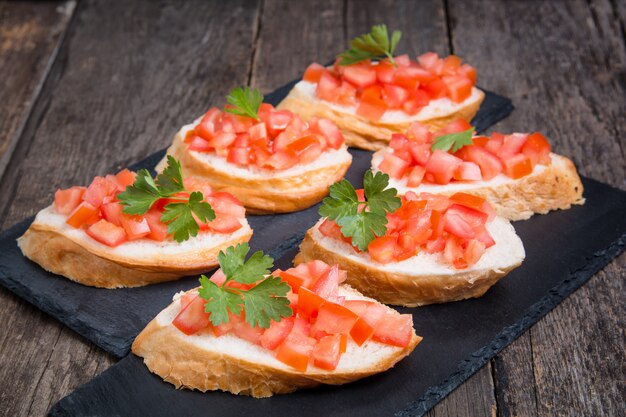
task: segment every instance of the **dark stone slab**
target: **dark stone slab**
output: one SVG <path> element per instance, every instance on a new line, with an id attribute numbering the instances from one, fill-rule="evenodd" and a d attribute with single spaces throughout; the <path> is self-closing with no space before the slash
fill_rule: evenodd
<path id="1" fill-rule="evenodd" d="M 131 354 L 114 366 L 55 405 L 50 412 L 54 416 L 122 416 L 141 415 L 162 416 L 175 415 L 198 416 L 240 416 L 254 411 L 254 416 L 345 416 L 422 415 L 555 306 L 622 251 L 626 245 L 626 193 L 590 179 L 584 178 L 586 204 L 513 224 L 525 245 L 527 257 L 525 262 L 480 298 L 460 302 L 401 310 L 413 314 L 416 330 L 424 339 L 414 352 L 388 372 L 339 387 L 324 387 L 260 400 L 218 392 L 203 393 L 176 389 L 148 371 L 139 358 Z M 295 245 L 286 249 L 277 264 L 281 266 L 289 264 L 297 249 Z"/>

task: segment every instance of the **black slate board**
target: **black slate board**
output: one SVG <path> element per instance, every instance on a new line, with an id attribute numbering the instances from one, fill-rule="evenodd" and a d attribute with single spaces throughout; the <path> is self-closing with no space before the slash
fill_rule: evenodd
<path id="1" fill-rule="evenodd" d="M 482 298 L 453 303 L 401 310 L 413 314 L 416 330 L 424 339 L 414 352 L 388 372 L 339 387 L 324 387 L 260 400 L 218 392 L 203 393 L 176 389 L 148 371 L 141 359 L 131 354 L 117 364 L 57 403 L 51 410 L 51 416 L 122 416 L 139 415 L 162 416 L 178 415 L 193 416 L 241 416 L 253 410 L 255 416 L 383 416 L 387 415 L 406 416 L 422 415 L 517 337 L 622 251 L 626 245 L 626 193 L 585 177 L 584 181 L 586 205 L 531 218 L 513 225 L 525 244 L 527 258 L 523 264 L 498 283 Z M 288 266 L 298 248 L 292 247 L 277 263 L 279 267 Z"/>
<path id="2" fill-rule="evenodd" d="M 108 352 L 120 358 L 126 355 L 134 338 L 161 309 L 168 304 L 173 293 L 191 288 L 197 284 L 197 277 L 184 278 L 180 280 L 138 288 L 109 290 L 84 286 L 45 271 L 35 264 L 22 256 L 15 239 L 22 235 L 34 218 L 28 218 L 0 234 L 0 284 L 61 322 Z M 307 229 L 315 223 L 319 217 L 316 206 L 294 213 L 276 215 L 248 216 L 254 234 L 250 244 L 253 249 L 268 251 L 276 258 L 280 257 L 282 252 L 296 243 Z M 485 90 L 486 96 L 473 122 L 479 132 L 484 130 L 510 114 L 514 108 L 509 99 Z M 370 167 L 371 152 L 351 149 L 354 159 L 346 178 L 356 185 L 362 184 L 363 173 Z M 265 101 L 276 105 L 283 99 L 298 80 L 294 80 L 265 96 Z M 161 150 L 132 166 L 134 170 L 145 168 L 152 170 L 166 151 Z"/>

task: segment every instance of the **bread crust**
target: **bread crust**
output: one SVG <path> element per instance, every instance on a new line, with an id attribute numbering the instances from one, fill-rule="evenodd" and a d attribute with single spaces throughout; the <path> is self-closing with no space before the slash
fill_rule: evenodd
<path id="1" fill-rule="evenodd" d="M 536 213 L 545 214 L 553 210 L 568 209 L 573 205 L 582 205 L 585 201 L 583 194 L 584 188 L 573 162 L 569 159 L 561 155 L 551 154 L 551 163 L 539 174 L 526 176 L 512 182 L 494 186 L 463 190 L 463 192 L 479 196 L 487 200 L 495 209 L 498 215 L 512 221 L 526 220 Z M 441 191 L 437 194 L 452 195 L 457 191 L 445 191 L 446 187 L 441 185 Z M 420 193 L 419 186 L 413 190 Z"/>
<path id="2" fill-rule="evenodd" d="M 357 262 L 341 254 L 329 250 L 318 243 L 313 234 L 316 225 L 307 232 L 300 246 L 300 250 L 294 260 L 295 265 L 315 259 L 319 259 L 331 265 L 338 264 L 343 269 L 347 271 L 347 278 L 346 283 L 366 295 L 386 304 L 414 307 L 437 303 L 442 303 L 480 297 L 501 278 L 520 265 L 522 260 L 503 269 L 489 269 L 462 271 L 451 275 L 419 273 L 411 274 L 397 273 L 386 271 L 376 268 L 375 263 L 370 265 Z"/>
<path id="3" fill-rule="evenodd" d="M 342 163 L 307 172 L 303 174 L 287 176 L 278 176 L 270 178 L 244 178 L 219 169 L 206 163 L 189 152 L 184 143 L 183 129 L 176 134 L 172 145 L 168 148 L 167 153 L 180 161 L 184 176 L 192 176 L 203 180 L 210 184 L 215 190 L 227 192 L 235 196 L 246 208 L 249 213 L 256 214 L 283 213 L 302 210 L 319 202 L 327 195 L 329 186 L 343 178 L 352 161 L 351 155 L 346 152 L 347 157 Z M 166 165 L 166 157 L 155 167 L 158 172 L 162 171 Z"/>
<path id="4" fill-rule="evenodd" d="M 200 348 L 189 341 L 189 336 L 186 336 L 172 325 L 160 325 L 155 317 L 136 338 L 132 346 L 132 352 L 143 358 L 146 365 L 151 371 L 176 387 L 202 391 L 219 390 L 258 398 L 269 397 L 275 394 L 289 393 L 302 388 L 311 388 L 322 384 L 339 385 L 388 370 L 400 360 L 410 354 L 422 339 L 413 332 L 410 344 L 378 362 L 375 366 L 355 372 L 345 372 L 327 371 L 316 368 L 303 373 L 291 368 L 277 368 L 270 365 L 244 360 L 240 358 Z"/>
<path id="5" fill-rule="evenodd" d="M 156 256 L 148 261 L 139 260 L 135 262 L 131 262 L 95 245 L 85 246 L 82 242 L 73 240 L 55 227 L 35 221 L 18 240 L 18 245 L 26 257 L 37 263 L 47 271 L 60 275 L 85 285 L 106 288 L 137 287 L 160 282 L 175 280 L 185 276 L 193 275 L 205 272 L 218 264 L 217 255 L 220 250 L 237 243 L 249 240 L 252 235 L 252 230 L 238 238 L 222 244 L 183 255 L 167 256 Z"/>
<path id="6" fill-rule="evenodd" d="M 313 100 L 304 93 L 293 87 L 289 94 L 276 108 L 281 109 L 287 109 L 297 114 L 305 120 L 309 119 L 314 116 L 330 119 L 340 128 L 344 136 L 346 143 L 350 146 L 368 150 L 378 150 L 388 146 L 392 133 L 405 133 L 414 120 L 396 123 L 387 123 L 371 121 L 356 115 L 347 114 L 333 109 L 323 101 L 317 99 Z M 444 116 L 419 121 L 429 126 L 431 131 L 435 131 L 443 127 L 452 121 L 459 118 L 470 121 L 477 112 L 485 96 L 481 90 L 477 89 L 480 94 L 479 100 L 470 102 L 455 112 Z"/>

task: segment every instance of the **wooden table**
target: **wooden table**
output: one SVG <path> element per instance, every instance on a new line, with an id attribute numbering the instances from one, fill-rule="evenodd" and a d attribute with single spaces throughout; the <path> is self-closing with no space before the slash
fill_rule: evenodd
<path id="1" fill-rule="evenodd" d="M 93 176 L 115 171 L 167 145 L 179 127 L 214 104 L 222 104 L 225 93 L 234 86 L 249 84 L 268 92 L 299 75 L 311 61 L 326 62 L 345 48 L 349 39 L 382 22 L 404 33 L 399 50 L 412 53 L 433 50 L 442 54 L 456 53 L 477 67 L 481 86 L 512 98 L 517 110 L 497 127 L 498 131 L 539 130 L 547 134 L 557 152 L 572 157 L 581 173 L 625 190 L 626 124 L 626 2 L 617 0 L 541 2 L 466 1 L 462 0 L 378 1 L 327 0 L 318 2 L 285 0 L 245 1 L 91 1 L 0 3 L 0 221 L 3 229 L 48 205 L 54 189 L 88 182 Z M 622 254 L 439 404 L 428 415 L 484 416 L 623 415 L 626 390 L 624 285 L 626 254 Z M 113 364 L 115 359 L 6 290 L 0 288 L 0 416 L 43 416 L 53 403 Z"/>

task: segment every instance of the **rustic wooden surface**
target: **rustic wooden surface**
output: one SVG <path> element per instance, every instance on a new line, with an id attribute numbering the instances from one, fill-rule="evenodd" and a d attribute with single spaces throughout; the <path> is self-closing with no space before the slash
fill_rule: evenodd
<path id="1" fill-rule="evenodd" d="M 310 3 L 285 0 L 210 2 L 113 2 L 93 1 L 71 2 L 0 3 L 0 154 L 0 223 L 3 229 L 45 207 L 56 187 L 88 181 L 92 176 L 118 169 L 166 145 L 177 128 L 223 96 L 233 86 L 249 83 L 267 92 L 294 78 L 311 60 L 326 61 L 344 48 L 347 40 L 381 21 L 404 31 L 401 50 L 413 52 L 429 50 L 460 55 L 478 67 L 481 85 L 512 98 L 517 108 L 511 117 L 497 125 L 498 131 L 537 129 L 547 133 L 558 152 L 571 156 L 583 174 L 626 190 L 626 46 L 625 42 L 626 4 L 619 1 L 516 2 L 444 0 L 415 1 L 388 1 L 328 0 Z M 621 255 L 434 408 L 428 416 L 482 416 L 623 415 L 626 392 L 624 351 L 626 255 Z M 44 415 L 53 403 L 115 362 L 113 358 L 5 290 L 0 288 L 0 322 L 5 324 L 0 336 L 0 416 Z"/>

